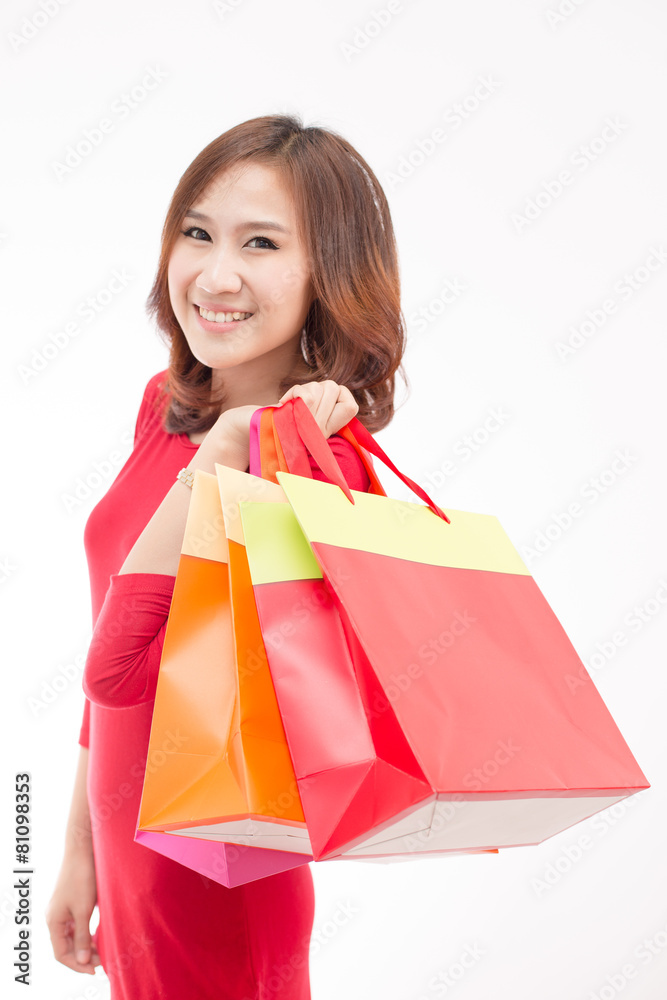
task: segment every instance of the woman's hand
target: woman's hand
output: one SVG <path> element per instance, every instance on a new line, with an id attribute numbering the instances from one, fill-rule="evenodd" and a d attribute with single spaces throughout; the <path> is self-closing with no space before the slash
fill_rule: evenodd
<path id="1" fill-rule="evenodd" d="M 95 943 L 90 934 L 90 920 L 97 900 L 96 881 L 93 856 L 91 850 L 84 849 L 65 858 L 52 896 L 46 911 L 46 918 L 55 959 L 77 972 L 94 975 L 96 966 L 101 964 Z"/>
<path id="2" fill-rule="evenodd" d="M 331 380 L 325 380 L 321 382 L 311 382 L 291 387 L 280 399 L 276 405 L 280 405 L 297 396 L 301 396 L 311 412 L 323 433 L 327 438 L 345 426 L 360 409 L 349 389 Z M 224 411 L 214 425 L 215 435 L 221 434 L 227 448 L 231 448 L 238 459 L 237 468 L 247 467 L 249 450 L 249 427 L 253 413 L 260 407 L 256 405 L 244 405 Z"/>
<path id="3" fill-rule="evenodd" d="M 278 401 L 278 406 L 297 396 L 303 398 L 323 433 L 327 438 L 342 428 L 357 414 L 359 407 L 349 389 L 331 380 L 325 380 L 321 382 L 311 382 L 291 387 Z"/>

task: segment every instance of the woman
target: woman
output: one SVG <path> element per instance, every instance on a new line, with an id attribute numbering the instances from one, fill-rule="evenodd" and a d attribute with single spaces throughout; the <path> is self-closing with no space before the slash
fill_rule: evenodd
<path id="1" fill-rule="evenodd" d="M 387 201 L 373 172 L 348 142 L 327 129 L 303 126 L 295 117 L 277 115 L 248 120 L 218 137 L 197 156 L 178 183 L 164 224 L 160 261 L 147 306 L 170 347 L 169 368 L 150 379 L 139 410 L 133 451 L 108 492 L 89 515 L 84 537 L 91 578 L 94 631 L 82 681 L 87 697 L 79 741 L 81 750 L 67 830 L 64 862 L 46 916 L 56 959 L 76 971 L 93 974 L 100 962 L 109 977 L 114 1000 L 309 998 L 308 951 L 314 908 L 312 875 L 307 865 L 229 889 L 134 842 L 160 657 L 190 497 L 183 470 L 214 472 L 215 462 L 247 471 L 250 419 L 255 409 L 301 396 L 315 417 L 352 488 L 366 490 L 370 481 L 358 455 L 337 433 L 355 414 L 372 432 L 387 425 L 393 414 L 394 380 L 405 346 L 395 242 Z M 100 913 L 99 929 L 91 939 L 89 921 L 96 903 Z M 314 477 L 324 477 L 311 458 Z"/>

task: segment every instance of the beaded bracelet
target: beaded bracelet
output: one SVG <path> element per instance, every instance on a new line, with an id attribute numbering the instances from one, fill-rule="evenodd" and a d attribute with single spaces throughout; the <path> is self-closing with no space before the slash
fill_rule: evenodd
<path id="1" fill-rule="evenodd" d="M 189 470 L 185 467 L 179 471 L 175 479 L 182 482 L 191 489 L 193 488 L 194 476 L 194 472 Z"/>

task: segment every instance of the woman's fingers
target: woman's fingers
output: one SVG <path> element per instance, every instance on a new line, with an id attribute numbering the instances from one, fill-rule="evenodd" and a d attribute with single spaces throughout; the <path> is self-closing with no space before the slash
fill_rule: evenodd
<path id="1" fill-rule="evenodd" d="M 350 390 L 332 380 L 325 380 L 321 382 L 312 382 L 291 387 L 279 400 L 279 406 L 297 396 L 301 397 L 308 406 L 326 438 L 335 433 L 348 423 L 357 414 L 359 407 Z"/>
<path id="2" fill-rule="evenodd" d="M 79 929 L 77 933 L 75 920 L 68 918 L 49 922 L 49 929 L 54 956 L 56 960 L 77 972 L 91 974 L 95 974 L 95 966 L 101 963 L 96 950 L 91 946 L 89 932 L 87 937 L 88 945 L 85 944 L 86 938 L 83 929 L 83 920 L 80 921 Z M 87 956 L 85 960 L 80 960 L 77 953 L 85 951 Z"/>

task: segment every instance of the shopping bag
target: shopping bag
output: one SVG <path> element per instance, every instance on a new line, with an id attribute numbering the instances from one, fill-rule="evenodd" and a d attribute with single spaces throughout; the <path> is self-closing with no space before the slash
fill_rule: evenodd
<path id="1" fill-rule="evenodd" d="M 566 683 L 568 675 L 588 676 L 564 629 L 495 516 L 451 510 L 447 516 L 415 483 L 411 485 L 428 506 L 368 493 L 348 489 L 279 470 L 276 474 L 347 627 L 357 636 L 384 692 L 376 711 L 395 715 L 435 796 L 349 853 L 503 847 L 536 844 L 649 785 L 592 681 L 573 694 Z M 333 484 L 335 459 L 303 400 L 295 400 L 293 425 Z M 353 419 L 350 426 L 361 445 L 398 472 L 362 424 Z M 246 502 L 240 506 L 244 529 L 259 512 Z M 283 452 L 292 446 L 281 437 Z"/>
<path id="2" fill-rule="evenodd" d="M 254 594 L 258 614 L 257 631 L 248 642 L 254 655 L 260 635 L 263 653 L 267 657 L 288 742 L 306 820 L 311 850 L 315 861 L 346 855 L 350 846 L 367 840 L 370 832 L 377 833 L 388 823 L 433 795 L 391 711 L 375 717 L 371 703 L 383 694 L 355 635 L 344 629 L 316 562 L 280 486 L 224 466 L 216 465 L 229 548 L 230 568 Z M 251 513 L 241 521 L 238 511 L 248 505 Z"/>
<path id="3" fill-rule="evenodd" d="M 216 476 L 196 471 L 159 671 L 148 753 L 153 766 L 146 768 L 136 840 L 178 860 L 199 870 L 209 857 L 208 871 L 220 869 L 218 881 L 228 885 L 282 871 L 312 860 L 298 789 L 268 669 L 246 670 L 246 634 L 236 635 L 248 610 L 239 597 L 235 609 L 231 604 L 228 563 L 229 555 Z M 178 742 L 166 737 L 178 731 Z M 200 838 L 204 846 L 186 843 Z"/>
<path id="4" fill-rule="evenodd" d="M 285 871 L 311 860 L 308 856 L 254 847 L 249 844 L 229 843 L 186 835 L 187 831 L 156 832 L 137 829 L 134 840 L 138 843 L 179 863 L 203 876 L 228 887 L 233 887 Z"/>
<path id="5" fill-rule="evenodd" d="M 242 543 L 246 524 L 249 532 L 248 560 L 267 653 L 300 790 L 315 860 L 355 859 L 349 847 L 362 844 L 418 804 L 434 798 L 391 711 L 377 714 L 372 706 L 383 694 L 356 635 L 345 627 L 327 589 L 318 566 L 281 489 L 260 479 L 217 465 L 230 550 L 233 538 Z M 251 422 L 250 469 L 270 477 L 283 466 L 312 479 L 312 473 L 306 448 L 297 435 L 280 437 L 273 426 L 292 419 L 293 400 L 281 407 L 268 407 L 255 413 Z M 369 472 L 370 488 L 385 495 L 371 462 L 351 435 L 346 435 L 356 449 Z M 251 504 L 242 525 L 237 511 L 252 499 L 265 502 Z M 328 466 L 334 475 L 341 476 L 337 466 Z M 380 853 L 372 860 L 394 857 Z"/>

